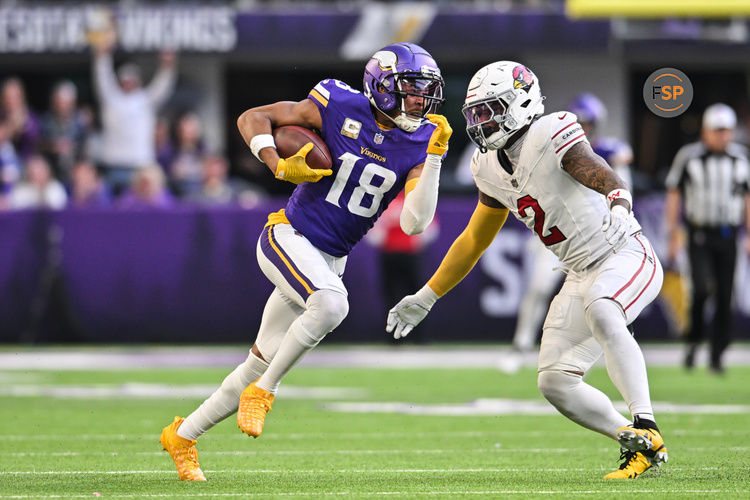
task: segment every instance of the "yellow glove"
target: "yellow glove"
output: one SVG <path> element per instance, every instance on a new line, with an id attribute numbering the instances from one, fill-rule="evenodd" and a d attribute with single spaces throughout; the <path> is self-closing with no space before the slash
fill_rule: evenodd
<path id="1" fill-rule="evenodd" d="M 452 134 L 452 129 L 447 120 L 444 116 L 435 114 L 427 114 L 426 118 L 437 126 L 431 136 L 429 145 L 427 148 L 427 153 L 442 156 L 448 151 L 448 142 Z"/>
<path id="2" fill-rule="evenodd" d="M 297 184 L 304 182 L 318 182 L 322 177 L 332 175 L 332 169 L 312 169 L 306 162 L 306 157 L 309 152 L 314 146 L 311 141 L 302 147 L 299 151 L 292 156 L 286 159 L 280 158 L 277 164 L 275 178 L 285 180 Z"/>

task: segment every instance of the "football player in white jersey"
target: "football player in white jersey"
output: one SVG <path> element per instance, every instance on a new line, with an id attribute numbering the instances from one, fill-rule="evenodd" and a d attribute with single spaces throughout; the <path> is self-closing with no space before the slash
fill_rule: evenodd
<path id="1" fill-rule="evenodd" d="M 532 352 L 536 340 L 553 294 L 557 291 L 564 276 L 559 259 L 552 252 L 548 251 L 540 239 L 531 237 L 528 241 L 526 248 L 527 257 L 531 262 L 531 271 L 519 309 L 517 323 L 512 342 L 513 350 L 499 358 L 498 367 L 502 372 L 513 373 L 518 371 Z M 568 105 L 565 109 L 576 115 L 578 121 L 591 144 L 593 151 L 608 163 L 626 186 L 633 186 L 630 166 L 632 159 L 632 150 L 626 142 L 612 137 L 604 137 L 599 134 L 607 115 L 606 107 L 598 97 L 590 93 L 580 93 Z"/>
<path id="2" fill-rule="evenodd" d="M 635 478 L 653 465 L 667 461 L 667 450 L 654 418 L 643 354 L 627 327 L 658 294 L 664 273 L 649 241 L 640 233 L 640 226 L 631 212 L 632 198 L 625 184 L 601 157 L 593 152 L 575 115 L 567 111 L 544 115 L 543 97 L 536 76 L 524 65 L 510 61 L 499 61 L 479 69 L 470 82 L 463 110 L 470 138 L 479 148 L 472 158 L 472 173 L 479 192 L 479 202 L 465 230 L 454 242 L 434 275 L 416 294 L 405 297 L 389 312 L 387 330 L 397 338 L 405 336 L 425 317 L 435 302 L 463 279 L 495 237 L 510 212 L 529 227 L 560 260 L 568 272 L 562 288 L 552 302 L 544 324 L 539 359 L 538 387 L 546 399 L 568 418 L 585 427 L 617 440 L 621 446 L 622 465 L 604 478 Z M 633 422 L 617 412 L 607 395 L 584 382 L 583 376 L 603 353 L 610 378 L 628 405 Z"/>

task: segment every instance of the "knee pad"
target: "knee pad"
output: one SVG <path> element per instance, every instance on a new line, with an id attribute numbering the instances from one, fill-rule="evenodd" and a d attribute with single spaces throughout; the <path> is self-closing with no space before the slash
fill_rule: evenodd
<path id="1" fill-rule="evenodd" d="M 578 384 L 582 381 L 582 376 L 574 373 L 556 370 L 545 370 L 538 373 L 538 387 L 543 396 L 554 405 L 558 402 L 562 401 L 574 386 Z"/>
<path id="2" fill-rule="evenodd" d="M 312 338 L 319 335 L 318 341 L 322 339 L 325 335 L 337 327 L 344 319 L 348 313 L 349 308 L 347 297 L 340 292 L 324 289 L 317 291 L 310 295 L 306 303 L 307 309 L 301 317 L 302 324 Z"/>

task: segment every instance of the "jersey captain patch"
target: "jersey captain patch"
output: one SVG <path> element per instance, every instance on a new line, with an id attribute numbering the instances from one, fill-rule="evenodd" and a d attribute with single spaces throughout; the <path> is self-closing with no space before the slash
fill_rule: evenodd
<path id="1" fill-rule="evenodd" d="M 347 137 L 354 139 L 358 138 L 362 126 L 361 122 L 354 120 L 350 118 L 346 118 L 343 125 L 341 129 L 341 134 Z"/>

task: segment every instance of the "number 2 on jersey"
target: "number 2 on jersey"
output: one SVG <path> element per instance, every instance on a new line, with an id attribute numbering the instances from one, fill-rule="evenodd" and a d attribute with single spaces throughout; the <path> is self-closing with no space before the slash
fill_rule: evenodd
<path id="1" fill-rule="evenodd" d="M 394 172 L 374 163 L 368 163 L 364 168 L 359 179 L 359 185 L 354 189 L 347 205 L 347 209 L 352 213 L 364 217 L 371 217 L 377 213 L 384 194 L 395 184 L 397 177 Z M 338 157 L 342 162 L 331 187 L 326 197 L 326 201 L 340 207 L 339 201 L 356 162 L 364 159 L 348 152 Z M 368 207 L 361 205 L 366 194 L 373 195 Z M 383 178 L 382 183 L 378 186 L 372 184 L 373 179 L 377 177 Z"/>
<path id="2" fill-rule="evenodd" d="M 534 229 L 544 244 L 548 246 L 558 243 L 565 240 L 566 236 L 561 232 L 557 226 L 552 226 L 549 230 L 550 232 L 547 236 L 543 235 L 545 216 L 545 212 L 540 206 L 537 200 L 529 195 L 525 195 L 517 200 L 517 206 L 520 216 L 526 217 L 526 209 L 531 208 L 534 213 Z"/>

